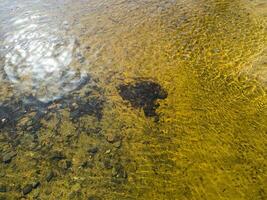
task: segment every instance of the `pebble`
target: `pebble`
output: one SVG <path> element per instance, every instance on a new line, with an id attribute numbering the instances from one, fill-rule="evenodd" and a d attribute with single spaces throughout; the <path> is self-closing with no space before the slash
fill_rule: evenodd
<path id="1" fill-rule="evenodd" d="M 60 162 L 59 163 L 59 167 L 60 167 L 65 170 L 69 169 L 72 165 L 72 162 L 69 160 L 64 160 Z"/>
<path id="2" fill-rule="evenodd" d="M 104 167 L 107 169 L 112 169 L 113 166 L 110 160 L 106 159 L 108 160 L 104 160 L 103 163 Z"/>
<path id="3" fill-rule="evenodd" d="M 104 153 L 106 154 L 110 154 L 111 152 L 111 150 L 109 149 Z"/>
<path id="4" fill-rule="evenodd" d="M 82 163 L 81 166 L 83 168 L 93 168 L 94 166 L 93 162 L 91 161 L 86 161 Z"/>
<path id="5" fill-rule="evenodd" d="M 55 175 L 53 171 L 51 171 L 53 170 L 49 171 L 46 177 L 46 181 L 49 182 L 50 182 Z"/>
<path id="6" fill-rule="evenodd" d="M 26 195 L 31 192 L 33 188 L 31 184 L 27 184 L 22 190 L 23 195 Z"/>
<path id="7" fill-rule="evenodd" d="M 119 141 L 118 141 L 113 144 L 115 146 L 113 147 L 120 148 L 122 143 L 120 139 Z"/>
<path id="8" fill-rule="evenodd" d="M 37 181 L 33 183 L 32 186 L 34 189 L 40 186 L 40 181 Z"/>
<path id="9" fill-rule="evenodd" d="M 92 154 L 96 154 L 99 150 L 100 149 L 96 146 L 95 146 L 93 147 L 92 147 L 88 149 L 88 153 Z"/>
<path id="10" fill-rule="evenodd" d="M 106 138 L 106 139 L 109 143 L 113 143 L 117 141 L 118 139 L 118 137 L 114 134 L 108 134 Z"/>
<path id="11" fill-rule="evenodd" d="M 52 161 L 58 161 L 64 159 L 65 159 L 65 157 L 62 152 L 56 151 L 54 152 L 53 152 L 50 158 Z"/>
<path id="12" fill-rule="evenodd" d="M 116 164 L 112 169 L 112 175 L 113 177 L 126 179 L 127 177 L 127 173 L 124 168 L 121 164 Z"/>
<path id="13" fill-rule="evenodd" d="M 101 200 L 101 198 L 97 196 L 93 195 L 91 196 L 90 197 L 89 195 L 88 200 Z"/>
<path id="14" fill-rule="evenodd" d="M 10 153 L 6 153 L 3 157 L 3 162 L 6 163 L 10 163 L 13 157 L 15 157 L 17 155 L 16 152 L 8 152 Z"/>
<path id="15" fill-rule="evenodd" d="M 7 191 L 7 187 L 4 185 L 0 185 L 0 193 L 8 192 Z"/>

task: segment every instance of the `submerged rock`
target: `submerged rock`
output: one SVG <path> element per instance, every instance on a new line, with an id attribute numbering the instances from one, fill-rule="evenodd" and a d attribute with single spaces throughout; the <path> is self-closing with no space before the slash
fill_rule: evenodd
<path id="1" fill-rule="evenodd" d="M 8 192 L 7 191 L 7 187 L 4 185 L 0 184 L 0 193 Z"/>
<path id="2" fill-rule="evenodd" d="M 101 198 L 95 195 L 92 195 L 88 197 L 88 200 L 101 200 Z"/>
<path id="3" fill-rule="evenodd" d="M 61 160 L 58 164 L 60 168 L 64 170 L 68 170 L 72 165 L 72 164 L 71 160 Z"/>
<path id="4" fill-rule="evenodd" d="M 3 162 L 6 163 L 10 163 L 13 157 L 15 157 L 17 155 L 16 152 L 8 152 L 10 153 L 6 153 L 3 157 Z"/>
<path id="5" fill-rule="evenodd" d="M 124 183 L 126 182 L 124 181 L 127 181 L 128 176 L 126 171 L 124 167 L 120 164 L 118 163 L 114 165 L 112 169 L 112 182 L 119 184 Z"/>
<path id="6" fill-rule="evenodd" d="M 24 187 L 22 190 L 23 195 L 26 195 L 31 192 L 33 188 L 31 184 L 28 184 L 25 186 Z"/>
<path id="7" fill-rule="evenodd" d="M 43 102 L 36 97 L 31 95 L 27 96 L 22 96 L 16 97 L 15 95 L 9 99 L 5 101 L 0 103 L 0 129 L 6 129 L 11 132 L 11 130 L 15 132 L 15 131 L 20 130 L 35 133 L 41 128 L 43 127 L 43 122 L 48 121 L 54 115 L 57 119 L 57 123 L 55 128 L 55 132 L 60 125 L 62 116 L 61 111 L 65 109 L 69 110 L 70 114 L 70 119 L 73 121 L 77 121 L 81 117 L 86 115 L 90 115 L 96 117 L 99 121 L 102 117 L 102 111 L 104 106 L 105 100 L 103 96 L 102 89 L 98 87 L 96 83 L 91 77 L 87 79 L 82 83 L 77 88 L 67 95 L 55 100 L 47 102 Z M 84 90 L 81 92 L 80 90 Z"/>
<path id="8" fill-rule="evenodd" d="M 46 177 L 46 181 L 49 182 L 55 177 L 55 173 L 51 170 L 52 171 L 49 171 Z"/>
<path id="9" fill-rule="evenodd" d="M 168 94 L 167 93 L 158 83 L 150 81 L 138 81 L 138 82 L 130 84 L 125 84 L 119 85 L 118 89 L 119 91 L 120 96 L 125 100 L 129 101 L 133 107 L 138 108 L 142 108 L 144 111 L 146 117 L 152 117 L 157 116 L 156 110 L 159 105 L 155 103 L 157 99 L 164 99 L 166 98 Z"/>
<path id="10" fill-rule="evenodd" d="M 104 105 L 104 100 L 100 97 L 93 97 L 91 98 L 85 98 L 77 99 L 75 103 L 76 103 L 75 106 L 71 105 L 70 108 L 70 116 L 71 120 L 75 120 L 74 121 L 85 115 L 92 115 L 96 117 L 99 121 L 102 117 L 102 112 Z"/>
<path id="11" fill-rule="evenodd" d="M 55 152 L 54 151 L 50 157 L 50 160 L 53 161 L 58 161 L 62 160 L 66 158 L 64 154 L 62 152 L 56 151 Z"/>
<path id="12" fill-rule="evenodd" d="M 41 182 L 40 184 L 40 181 L 37 181 L 32 183 L 32 187 L 35 189 L 40 186 Z"/>
<path id="13" fill-rule="evenodd" d="M 99 150 L 100 149 L 96 146 L 92 146 L 94 147 L 91 147 L 87 150 L 89 154 L 90 153 L 92 155 L 96 154 Z"/>
<path id="14" fill-rule="evenodd" d="M 120 140 L 120 137 L 118 135 L 114 134 L 110 134 L 112 133 L 108 134 L 106 137 L 106 139 L 109 143 L 113 143 L 116 142 Z"/>

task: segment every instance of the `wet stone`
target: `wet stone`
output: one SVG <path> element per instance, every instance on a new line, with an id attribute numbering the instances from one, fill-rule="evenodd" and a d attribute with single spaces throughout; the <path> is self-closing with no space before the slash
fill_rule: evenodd
<path id="1" fill-rule="evenodd" d="M 33 182 L 32 186 L 34 189 L 40 186 L 40 181 L 35 181 L 37 182 Z"/>
<path id="2" fill-rule="evenodd" d="M 101 88 L 99 88 L 91 77 L 88 75 L 82 79 L 78 87 L 73 91 L 69 94 L 61 98 L 56 100 L 52 100 L 48 102 L 43 102 L 33 95 L 16 97 L 12 97 L 4 102 L 0 102 L 0 129 L 15 130 L 21 130 L 34 133 L 38 132 L 43 126 L 42 121 L 43 119 L 47 121 L 52 115 L 50 114 L 56 114 L 58 122 L 57 127 L 61 121 L 61 117 L 60 110 L 68 108 L 70 112 L 70 118 L 74 121 L 85 115 L 91 115 L 95 117 L 99 120 L 102 118 L 102 112 L 104 105 L 105 101 L 101 92 Z M 99 95 L 91 95 L 92 92 L 86 93 L 82 96 L 77 95 L 77 93 L 80 89 L 86 87 L 87 90 L 93 91 Z"/>
<path id="3" fill-rule="evenodd" d="M 81 165 L 82 168 L 93 168 L 94 166 L 94 165 L 93 161 L 84 161 Z"/>
<path id="4" fill-rule="evenodd" d="M 12 108 L 9 106 L 0 105 L 0 129 L 1 129 L 7 126 L 11 126 L 14 125 L 14 119 L 15 115 Z"/>
<path id="5" fill-rule="evenodd" d="M 7 187 L 4 185 L 0 185 L 0 193 L 8 192 L 7 191 Z"/>
<path id="6" fill-rule="evenodd" d="M 109 134 L 106 136 L 106 140 L 110 143 L 113 143 L 119 141 L 120 139 L 120 137 L 118 135 L 114 134 Z"/>
<path id="7" fill-rule="evenodd" d="M 127 173 L 124 168 L 121 164 L 116 164 L 112 169 L 112 176 L 116 178 L 121 178 L 126 179 L 127 177 Z"/>
<path id="8" fill-rule="evenodd" d="M 101 200 L 101 198 L 95 195 L 90 195 L 92 196 L 89 196 L 87 200 Z"/>
<path id="9" fill-rule="evenodd" d="M 138 81 L 138 82 L 130 84 L 123 84 L 119 85 L 118 90 L 121 97 L 125 100 L 129 101 L 132 106 L 136 108 L 142 108 L 144 112 L 146 117 L 153 117 L 157 116 L 156 110 L 159 106 L 156 102 L 157 99 L 163 99 L 167 98 L 167 93 L 158 83 L 150 81 Z"/>
<path id="10" fill-rule="evenodd" d="M 62 152 L 55 151 L 57 152 L 53 152 L 50 158 L 50 160 L 54 161 L 58 161 L 66 158 Z"/>
<path id="11" fill-rule="evenodd" d="M 88 153 L 93 154 L 93 155 L 97 153 L 99 150 L 100 149 L 96 146 L 94 146 L 88 149 Z"/>
<path id="12" fill-rule="evenodd" d="M 122 144 L 122 141 L 120 140 L 114 143 L 113 144 L 114 147 L 116 148 L 120 148 Z"/>
<path id="13" fill-rule="evenodd" d="M 16 152 L 10 152 L 3 155 L 3 162 L 6 163 L 10 163 L 12 159 L 13 158 L 17 155 Z"/>
<path id="14" fill-rule="evenodd" d="M 59 167 L 63 169 L 64 170 L 68 170 L 72 165 L 72 164 L 71 160 L 63 160 L 59 162 Z"/>
<path id="15" fill-rule="evenodd" d="M 112 169 L 113 166 L 111 161 L 109 159 L 105 159 L 103 162 L 103 166 L 107 169 Z"/>
<path id="16" fill-rule="evenodd" d="M 77 102 L 77 106 L 73 107 L 74 106 L 70 106 L 70 117 L 72 121 L 75 121 L 81 117 L 85 115 L 90 115 L 94 116 L 99 120 L 101 120 L 103 115 L 102 112 L 104 105 L 104 100 L 101 98 L 103 97 L 94 97 L 87 99 L 88 98 L 78 99 Z"/>
<path id="17" fill-rule="evenodd" d="M 55 173 L 51 170 L 52 171 L 49 171 L 46 177 L 46 181 L 49 182 L 55 177 Z"/>
<path id="18" fill-rule="evenodd" d="M 23 195 L 26 195 L 31 192 L 33 188 L 31 184 L 27 184 L 22 190 Z"/>

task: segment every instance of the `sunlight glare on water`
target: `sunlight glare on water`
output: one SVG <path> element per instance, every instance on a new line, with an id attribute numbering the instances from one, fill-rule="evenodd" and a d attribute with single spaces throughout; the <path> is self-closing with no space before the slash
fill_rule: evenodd
<path id="1" fill-rule="evenodd" d="M 78 69 L 74 69 L 72 65 L 73 61 L 77 55 L 82 56 L 74 36 L 68 35 L 67 30 L 68 23 L 64 21 L 61 26 L 57 27 L 53 26 L 51 27 L 46 24 L 40 22 L 41 16 L 38 15 L 31 14 L 25 17 L 13 20 L 9 27 L 12 31 L 12 33 L 9 32 L 4 35 L 5 39 L 3 43 L 5 48 L 4 51 L 7 52 L 5 56 L 5 61 L 4 72 L 20 93 L 31 94 L 41 101 L 46 102 L 52 101 L 61 97 L 77 88 L 85 80 L 87 76 L 84 70 Z"/>

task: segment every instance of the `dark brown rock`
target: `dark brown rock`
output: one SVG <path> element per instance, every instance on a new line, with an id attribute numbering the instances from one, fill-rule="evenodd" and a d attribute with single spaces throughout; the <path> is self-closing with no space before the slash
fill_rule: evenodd
<path id="1" fill-rule="evenodd" d="M 24 187 L 22 190 L 23 195 L 26 195 L 31 192 L 33 188 L 31 184 L 28 184 L 25 186 Z"/>

